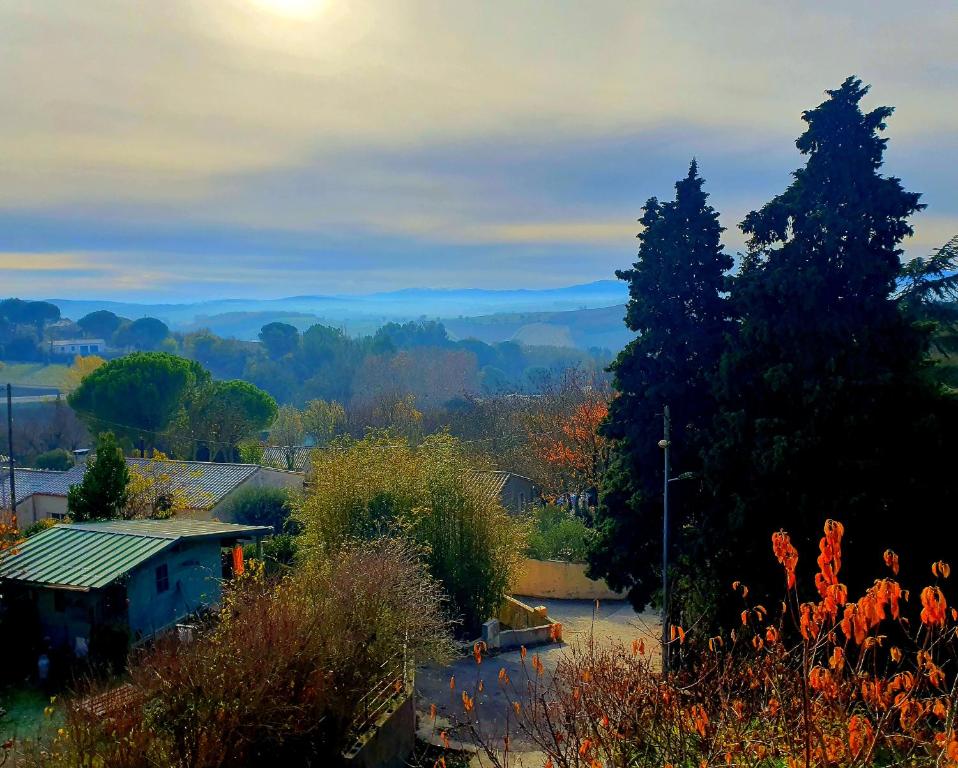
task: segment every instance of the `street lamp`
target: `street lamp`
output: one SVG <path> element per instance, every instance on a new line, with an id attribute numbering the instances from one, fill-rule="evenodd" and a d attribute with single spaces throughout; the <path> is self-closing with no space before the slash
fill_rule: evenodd
<path id="1" fill-rule="evenodd" d="M 668 673 L 669 613 L 668 553 L 669 533 L 669 496 L 670 450 L 671 446 L 670 433 L 671 423 L 669 405 L 663 407 L 663 439 L 657 443 L 664 452 L 663 513 L 662 585 L 662 637 L 661 641 L 662 669 L 663 676 Z"/>
<path id="2" fill-rule="evenodd" d="M 664 458 L 663 507 L 663 539 L 662 562 L 662 637 L 661 641 L 662 663 L 662 675 L 668 674 L 668 645 L 670 641 L 669 624 L 669 592 L 668 569 L 669 545 L 669 486 L 671 482 L 692 479 L 696 476 L 693 472 L 685 472 L 670 479 L 671 423 L 669 406 L 665 405 L 663 409 L 663 439 L 658 442 L 658 447 L 663 450 Z"/>

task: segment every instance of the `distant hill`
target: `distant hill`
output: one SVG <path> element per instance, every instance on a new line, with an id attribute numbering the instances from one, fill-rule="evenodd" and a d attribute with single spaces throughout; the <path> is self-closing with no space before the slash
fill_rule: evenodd
<path id="1" fill-rule="evenodd" d="M 558 312 L 501 313 L 469 318 L 449 318 L 442 320 L 450 334 L 459 339 L 474 338 L 490 343 L 512 340 L 528 345 L 567 346 L 587 349 L 595 347 L 616 352 L 624 347 L 635 336 L 624 326 L 625 305 L 619 304 L 614 306 Z"/>
<path id="2" fill-rule="evenodd" d="M 351 334 L 371 332 L 386 322 L 422 318 L 461 318 L 509 313 L 559 312 L 606 307 L 623 303 L 627 297 L 627 287 L 619 281 L 604 280 L 582 285 L 537 290 L 527 289 L 410 289 L 361 295 L 340 296 L 312 295 L 270 299 L 230 299 L 178 304 L 145 304 L 122 302 L 87 300 L 50 299 L 66 317 L 77 319 L 95 310 L 106 309 L 129 319 L 150 316 L 159 318 L 175 330 L 190 330 L 207 326 L 219 334 L 248 339 L 253 338 L 263 324 L 279 319 L 301 327 L 320 322 L 344 328 Z"/>

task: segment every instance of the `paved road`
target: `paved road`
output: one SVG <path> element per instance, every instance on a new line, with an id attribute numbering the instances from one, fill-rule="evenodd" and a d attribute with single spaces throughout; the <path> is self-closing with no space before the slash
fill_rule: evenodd
<path id="1" fill-rule="evenodd" d="M 487 657 L 479 666 L 471 655 L 444 667 L 425 666 L 417 672 L 417 705 L 420 715 L 420 737 L 436 739 L 440 730 L 446 730 L 452 737 L 468 743 L 471 736 L 469 727 L 461 724 L 464 716 L 462 692 L 467 692 L 476 702 L 474 724 L 489 742 L 500 743 L 513 716 L 512 702 L 516 697 L 515 691 L 525 691 L 527 683 L 546 684 L 560 659 L 575 647 L 592 641 L 598 644 L 618 643 L 629 646 L 633 639 L 644 639 L 650 652 L 655 653 L 661 626 L 658 615 L 650 612 L 636 613 L 626 601 L 609 601 L 596 604 L 592 601 L 548 600 L 516 596 L 531 605 L 546 605 L 549 616 L 563 623 L 563 643 L 529 649 L 524 663 L 518 650 Z M 511 746 L 514 751 L 529 751 L 533 746 L 519 734 L 511 733 Z M 530 665 L 533 654 L 538 654 L 546 671 L 540 679 Z M 499 669 L 504 669 L 512 682 L 512 692 L 498 684 Z M 430 707 L 434 703 L 437 708 L 436 725 L 430 718 Z M 452 675 L 455 679 L 455 688 L 449 688 Z M 485 690 L 477 691 L 480 679 Z"/>

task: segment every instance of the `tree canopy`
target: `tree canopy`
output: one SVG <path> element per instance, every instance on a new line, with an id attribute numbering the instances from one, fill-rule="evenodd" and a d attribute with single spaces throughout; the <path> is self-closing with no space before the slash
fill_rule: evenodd
<path id="1" fill-rule="evenodd" d="M 917 569 L 927 568 L 935 546 L 925 534 L 955 501 L 944 480 L 956 430 L 956 401 L 935 380 L 928 361 L 928 323 L 919 323 L 900 298 L 901 241 L 912 232 L 908 218 L 923 207 L 918 194 L 906 191 L 899 179 L 881 174 L 888 108 L 860 109 L 868 89 L 850 77 L 819 106 L 802 114 L 807 127 L 795 144 L 806 159 L 787 189 L 742 221 L 749 249 L 736 276 L 726 283 L 730 260 L 722 253 L 715 211 L 705 207 L 694 166 L 672 205 L 646 204 L 639 262 L 623 276 L 630 280 L 629 326 L 641 334 L 614 363 L 616 390 L 606 431 L 616 445 L 599 519 L 600 540 L 592 558 L 594 571 L 631 590 L 632 601 L 641 606 L 655 593 L 660 574 L 662 494 L 661 453 L 657 448 L 664 404 L 672 408 L 674 472 L 694 472 L 694 481 L 675 484 L 671 508 L 675 537 L 673 585 L 686 621 L 733 621 L 738 611 L 727 586 L 738 579 L 758 595 L 770 594 L 768 542 L 772 532 L 787 528 L 800 551 L 815 547 L 825 518 L 842 519 L 850 533 L 851 551 L 869 557 L 888 548 L 907 550 Z M 932 282 L 948 271 L 945 261 L 925 266 Z M 869 573 L 871 569 L 849 562 L 852 572 Z M 913 521 L 906 531 L 897 523 L 906 515 Z"/>
<path id="2" fill-rule="evenodd" d="M 927 375 L 928 334 L 901 311 L 895 296 L 900 271 L 901 241 L 912 232 L 908 218 L 923 207 L 918 194 L 906 191 L 898 179 L 880 174 L 887 139 L 879 136 L 893 110 L 885 106 L 863 113 L 860 103 L 868 91 L 857 78 L 849 78 L 819 106 L 802 114 L 808 127 L 795 144 L 808 159 L 788 188 L 742 222 L 750 250 L 730 295 L 741 321 L 735 339 L 726 348 L 716 386 L 719 408 L 705 471 L 720 503 L 710 523 L 700 527 L 707 554 L 727 576 L 734 551 L 740 577 L 760 584 L 758 572 L 770 532 L 787 527 L 799 547 L 814 545 L 824 518 L 840 518 L 853 533 L 854 550 L 866 554 L 905 544 L 896 524 L 902 515 L 912 516 L 911 531 L 928 530 L 916 518 L 932 523 L 951 496 L 941 481 L 954 429 L 955 405 Z M 907 542 L 916 566 L 924 567 L 929 543 L 917 539 Z"/>
<path id="3" fill-rule="evenodd" d="M 114 341 L 119 347 L 131 347 L 137 350 L 144 351 L 156 350 L 160 343 L 166 339 L 170 333 L 168 326 L 160 320 L 150 317 L 144 317 L 125 324 L 116 331 Z"/>
<path id="4" fill-rule="evenodd" d="M 180 406 L 185 392 L 210 381 L 209 373 L 196 362 L 165 353 L 155 352 L 140 352 L 115 359 L 98 368 L 84 378 L 80 386 L 69 395 L 69 403 L 88 423 L 92 431 L 111 427 L 131 443 L 142 437 L 152 446 L 158 433 L 165 429 Z"/>
<path id="5" fill-rule="evenodd" d="M 98 310 L 88 314 L 77 320 L 77 325 L 87 334 L 92 337 L 101 338 L 110 341 L 117 330 L 126 321 L 110 311 L 106 310 Z"/>
<path id="6" fill-rule="evenodd" d="M 697 453 L 703 444 L 703 433 L 714 411 L 710 388 L 721 354 L 724 335 L 730 329 L 729 308 L 724 293 L 732 258 L 723 250 L 717 212 L 708 204 L 696 163 L 692 161 L 687 176 L 675 184 L 675 200 L 663 203 L 651 197 L 644 206 L 638 258 L 631 269 L 617 272 L 618 277 L 629 282 L 630 297 L 625 324 L 638 335 L 613 362 L 615 392 L 603 432 L 614 444 L 596 523 L 601 535 L 591 561 L 596 574 L 607 577 L 614 586 L 630 588 L 633 603 L 644 606 L 661 584 L 662 452 L 658 445 L 663 433 L 662 416 L 666 404 L 672 412 L 674 463 L 683 473 L 698 469 Z M 691 504 L 676 504 L 675 531 L 682 531 L 691 517 Z"/>
<path id="7" fill-rule="evenodd" d="M 269 355 L 274 358 L 281 358 L 295 351 L 300 343 L 299 331 L 293 326 L 283 322 L 272 322 L 262 327 L 259 336 L 260 340 L 266 348 Z"/>

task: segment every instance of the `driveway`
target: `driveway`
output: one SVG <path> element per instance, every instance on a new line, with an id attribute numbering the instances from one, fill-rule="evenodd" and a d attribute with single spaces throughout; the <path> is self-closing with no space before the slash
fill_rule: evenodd
<path id="1" fill-rule="evenodd" d="M 658 614 L 651 612 L 636 613 L 627 601 L 605 601 L 598 604 L 592 601 L 540 599 L 516 597 L 529 605 L 546 605 L 549 616 L 563 624 L 563 642 L 529 649 L 524 663 L 518 649 L 484 657 L 478 666 L 472 655 L 458 659 L 446 667 L 426 666 L 418 669 L 416 684 L 421 738 L 436 742 L 441 731 L 446 731 L 450 739 L 470 743 L 474 729 L 479 731 L 487 741 L 501 746 L 503 736 L 509 731 L 511 749 L 516 752 L 531 751 L 534 746 L 514 731 L 513 701 L 517 691 L 525 691 L 527 684 L 547 685 L 559 661 L 573 646 L 587 644 L 591 638 L 597 644 L 622 644 L 628 647 L 634 639 L 644 640 L 649 652 L 656 653 L 661 626 Z M 467 724 L 462 698 L 463 691 L 473 698 L 475 707 Z M 544 669 L 542 677 L 537 676 L 532 666 L 533 655 L 538 655 Z M 498 677 L 503 668 L 513 684 L 505 688 L 499 684 Z M 433 721 L 430 715 L 431 704 L 437 707 L 437 719 Z M 450 677 L 454 677 L 454 687 L 450 687 Z M 481 679 L 484 690 L 478 690 Z"/>

